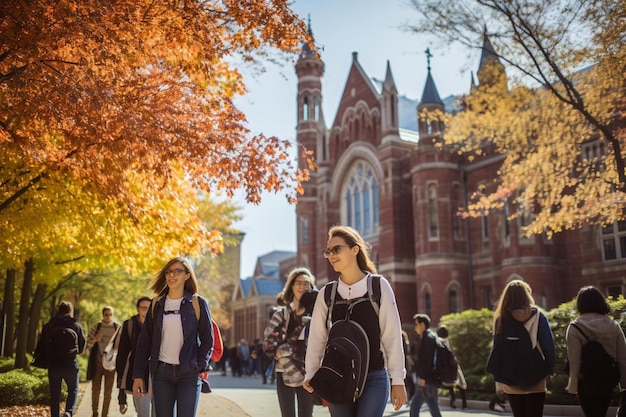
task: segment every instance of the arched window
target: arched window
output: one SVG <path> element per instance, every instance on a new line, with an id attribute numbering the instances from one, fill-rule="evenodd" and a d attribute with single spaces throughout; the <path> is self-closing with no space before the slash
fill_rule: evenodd
<path id="1" fill-rule="evenodd" d="M 429 317 L 432 316 L 431 307 L 431 296 L 430 292 L 426 292 L 424 295 L 424 300 L 425 312 Z"/>
<path id="2" fill-rule="evenodd" d="M 303 109 L 302 120 L 307 121 L 309 118 L 309 106 L 308 97 L 305 97 L 303 103 Z"/>
<path id="3" fill-rule="evenodd" d="M 314 97 L 313 99 L 314 111 L 314 120 L 317 121 L 319 120 L 320 114 L 320 108 L 319 101 L 317 97 Z"/>
<path id="4" fill-rule="evenodd" d="M 455 313 L 459 312 L 458 298 L 458 294 L 456 290 L 450 290 L 448 294 L 449 302 L 449 312 L 451 313 Z"/>
<path id="5" fill-rule="evenodd" d="M 342 210 L 343 221 L 350 226 L 354 227 L 362 236 L 370 236 L 378 232 L 379 219 L 378 200 L 378 187 L 376 177 L 371 166 L 363 161 L 359 161 L 354 165 L 347 178 L 347 182 L 343 192 L 344 198 L 342 199 L 344 206 Z"/>
<path id="6" fill-rule="evenodd" d="M 437 196 L 437 184 L 432 183 L 427 186 L 427 199 L 428 231 L 430 240 L 438 240 L 439 236 L 439 221 L 438 217 Z"/>

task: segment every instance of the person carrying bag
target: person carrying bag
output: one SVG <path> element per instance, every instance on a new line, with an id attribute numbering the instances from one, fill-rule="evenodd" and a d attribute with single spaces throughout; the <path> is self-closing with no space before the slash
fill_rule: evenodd
<path id="1" fill-rule="evenodd" d="M 303 295 L 314 289 L 315 278 L 307 268 L 296 268 L 289 273 L 284 289 L 278 297 L 286 305 L 275 310 L 265 331 L 263 349 L 266 355 L 274 360 L 274 367 L 276 374 L 276 386 L 278 399 L 282 417 L 295 417 L 296 402 L 299 417 L 311 417 L 313 410 L 313 398 L 303 387 L 305 371 L 304 364 L 306 349 L 306 329 L 308 321 L 307 308 L 301 301 Z"/>

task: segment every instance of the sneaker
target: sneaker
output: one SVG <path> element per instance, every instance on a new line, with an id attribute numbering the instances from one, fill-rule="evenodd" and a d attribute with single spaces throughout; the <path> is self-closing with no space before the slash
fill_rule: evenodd
<path id="1" fill-rule="evenodd" d="M 493 408 L 492 410 L 495 411 L 500 412 L 504 412 L 506 411 L 504 407 L 501 404 L 497 403 L 496 403 Z"/>

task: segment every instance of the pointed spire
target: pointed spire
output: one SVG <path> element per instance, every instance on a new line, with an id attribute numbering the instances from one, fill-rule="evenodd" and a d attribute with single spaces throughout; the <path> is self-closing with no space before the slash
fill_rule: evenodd
<path id="1" fill-rule="evenodd" d="M 470 92 L 474 91 L 477 87 L 476 81 L 475 80 L 473 71 L 471 71 L 471 79 Z"/>
<path id="2" fill-rule="evenodd" d="M 393 77 L 390 66 L 390 62 L 391 61 L 387 60 L 387 63 L 385 79 L 383 85 L 383 91 L 397 91 L 397 89 Z"/>
<path id="3" fill-rule="evenodd" d="M 487 30 L 485 26 L 483 36 L 483 42 L 481 56 L 479 65 L 479 69 L 485 67 L 488 63 L 493 62 L 497 63 L 499 66 L 503 66 L 487 34 Z"/>
<path id="4" fill-rule="evenodd" d="M 500 60 L 488 36 L 486 27 L 485 25 L 483 36 L 483 43 L 480 61 L 477 73 L 478 83 L 481 85 L 494 85 L 502 83 L 505 89 L 507 81 L 505 67 Z"/>
<path id="5" fill-rule="evenodd" d="M 310 57 L 315 55 L 307 42 L 304 42 L 301 49 L 302 49 L 300 56 L 302 58 Z M 309 13 L 308 18 L 308 34 L 313 40 L 313 34 L 311 26 L 311 18 Z"/>
<path id="6" fill-rule="evenodd" d="M 426 104 L 437 104 L 444 105 L 439 95 L 431 73 L 431 67 L 430 60 L 433 56 L 428 47 L 425 52 L 427 59 L 427 68 L 428 72 L 426 82 L 420 102 L 420 106 Z"/>

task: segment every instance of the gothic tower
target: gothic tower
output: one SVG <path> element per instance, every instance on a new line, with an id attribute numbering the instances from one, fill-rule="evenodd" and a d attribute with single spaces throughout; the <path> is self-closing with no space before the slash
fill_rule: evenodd
<path id="1" fill-rule="evenodd" d="M 327 168 L 328 160 L 328 147 L 326 137 L 326 129 L 322 109 L 322 87 L 321 82 L 324 71 L 324 64 L 317 52 L 312 50 L 308 43 L 304 43 L 295 68 L 298 79 L 297 98 L 297 133 L 299 168 L 308 168 L 306 162 L 300 153 L 304 150 L 313 152 L 318 166 L 318 172 L 311 172 L 311 177 L 309 181 L 303 184 L 304 192 L 298 199 L 298 204 L 296 208 L 297 222 L 298 265 L 308 265 L 315 272 L 317 263 L 321 261 L 320 251 L 325 248 L 325 225 L 316 224 L 318 218 L 324 218 L 316 214 L 318 199 L 324 199 L 318 193 L 317 180 Z M 308 25 L 310 38 L 313 39 L 310 18 Z"/>

